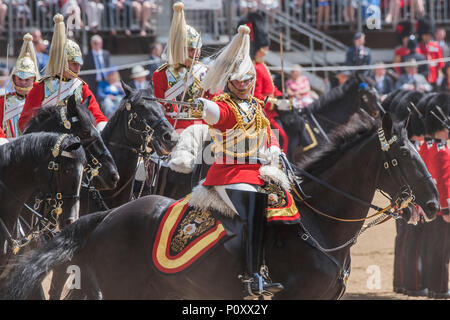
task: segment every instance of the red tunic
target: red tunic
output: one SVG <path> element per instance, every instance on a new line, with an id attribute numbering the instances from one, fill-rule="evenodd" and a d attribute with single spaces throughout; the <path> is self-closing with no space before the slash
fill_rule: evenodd
<path id="1" fill-rule="evenodd" d="M 4 108 L 4 96 L 0 97 L 0 138 L 6 138 L 6 136 L 3 130 L 2 129 L 3 124 Z"/>
<path id="2" fill-rule="evenodd" d="M 396 49 L 394 53 L 394 62 L 396 63 L 400 63 L 402 58 L 410 53 L 410 51 L 407 47 L 401 46 Z M 400 75 L 401 75 L 401 67 L 394 67 L 395 71 Z"/>
<path id="3" fill-rule="evenodd" d="M 437 187 L 439 195 L 441 208 L 443 209 L 448 208 L 448 204 L 446 200 L 450 198 L 450 151 L 446 145 L 446 141 L 442 142 L 435 142 L 431 151 L 431 157 L 433 157 L 433 163 L 435 174 L 435 179 L 437 183 Z M 437 214 L 442 216 L 442 211 Z"/>
<path id="4" fill-rule="evenodd" d="M 170 89 L 165 67 L 157 70 L 153 73 L 152 78 L 154 93 L 155 97 L 162 99 L 166 98 L 165 97 L 165 92 Z M 175 129 L 181 129 L 183 130 L 193 124 L 205 124 L 201 119 L 197 120 L 184 120 L 178 119 Z M 173 105 L 163 104 L 167 112 L 178 112 L 178 105 Z M 166 117 L 172 126 L 175 124 L 175 119 L 173 117 L 166 114 Z M 209 97 L 204 95 L 207 99 Z"/>
<path id="5" fill-rule="evenodd" d="M 442 50 L 437 42 L 433 41 L 429 41 L 428 43 L 420 42 L 418 49 L 418 53 L 419 53 L 425 56 L 427 60 L 443 59 Z M 436 83 L 439 75 L 439 70 L 444 67 L 444 61 L 436 62 L 429 65 L 429 74 L 427 79 L 429 83 Z"/>
<path id="6" fill-rule="evenodd" d="M 245 183 L 257 185 L 264 185 L 264 181 L 259 176 L 259 172 L 260 164 L 246 163 L 241 163 L 237 164 L 233 159 L 224 156 L 222 159 L 217 159 L 215 161 L 209 170 L 203 185 L 208 186 L 226 185 L 238 183 Z M 230 106 L 225 102 L 221 101 L 217 101 L 220 111 L 219 121 L 214 125 L 212 127 L 222 132 L 232 129 L 236 124 L 236 118 L 234 113 Z M 267 134 L 270 134 L 271 140 L 266 142 L 266 147 L 275 146 L 279 147 L 278 141 L 269 126 L 267 129 Z"/>
<path id="7" fill-rule="evenodd" d="M 24 108 L 19 119 L 19 127 L 21 130 L 23 132 L 28 122 L 32 117 L 36 111 L 36 109 L 40 108 L 45 97 L 44 82 L 40 82 L 34 84 L 27 97 L 25 103 Z M 90 103 L 88 108 L 96 120 L 96 124 L 108 121 L 106 117 L 102 112 L 95 97 L 85 82 L 82 87 L 82 96 L 83 102 L 88 96 L 92 96 L 91 97 Z"/>

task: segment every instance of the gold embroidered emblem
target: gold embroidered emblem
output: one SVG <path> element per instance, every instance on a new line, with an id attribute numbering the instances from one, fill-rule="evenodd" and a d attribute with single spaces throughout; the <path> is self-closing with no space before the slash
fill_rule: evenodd
<path id="1" fill-rule="evenodd" d="M 206 210 L 199 211 L 195 210 L 191 210 L 186 216 L 181 223 L 178 231 L 171 242 L 170 247 L 172 251 L 178 253 L 182 251 L 187 245 L 193 237 L 197 237 L 206 231 L 214 226 L 216 221 L 210 212 Z"/>

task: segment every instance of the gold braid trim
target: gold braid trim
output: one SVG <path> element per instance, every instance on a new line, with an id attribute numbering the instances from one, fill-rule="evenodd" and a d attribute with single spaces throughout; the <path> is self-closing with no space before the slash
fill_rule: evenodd
<path id="1" fill-rule="evenodd" d="M 235 138 L 233 142 L 235 145 L 244 139 L 257 139 L 256 146 L 250 150 L 244 153 L 237 153 L 226 149 L 226 144 L 218 142 L 214 133 L 219 132 L 216 130 L 212 131 L 212 126 L 210 126 L 210 134 L 215 145 L 214 151 L 223 153 L 234 158 L 238 158 L 247 157 L 255 153 L 262 145 L 264 139 L 260 139 L 260 132 L 270 126 L 270 121 L 266 118 L 261 106 L 263 102 L 253 97 L 250 97 L 251 105 L 256 107 L 252 108 L 244 115 L 241 114 L 238 106 L 228 93 L 225 93 L 213 98 L 214 102 L 221 101 L 219 102 L 224 102 L 230 107 L 234 114 L 236 119 L 236 124 L 229 130 L 224 133 L 220 132 L 221 136 L 224 137 L 231 131 L 239 131 L 242 133 L 242 137 Z M 244 118 L 250 119 L 253 111 L 254 111 L 253 118 L 247 123 L 245 123 Z M 270 131 L 269 133 L 269 142 L 271 138 Z M 253 103 L 254 100 L 256 104 Z"/>

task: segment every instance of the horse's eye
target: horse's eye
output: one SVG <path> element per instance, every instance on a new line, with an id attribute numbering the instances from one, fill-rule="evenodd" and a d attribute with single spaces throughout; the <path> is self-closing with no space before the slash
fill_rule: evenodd
<path id="1" fill-rule="evenodd" d="M 408 150 L 402 150 L 402 156 L 404 157 L 408 157 L 410 153 L 409 152 Z"/>

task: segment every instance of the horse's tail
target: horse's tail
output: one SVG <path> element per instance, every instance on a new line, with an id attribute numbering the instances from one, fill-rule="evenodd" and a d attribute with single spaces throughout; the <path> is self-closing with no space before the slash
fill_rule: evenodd
<path id="1" fill-rule="evenodd" d="M 0 299 L 16 300 L 27 299 L 31 292 L 43 279 L 46 275 L 48 271 L 61 264 L 71 260 L 74 256 L 87 242 L 91 233 L 106 216 L 111 211 L 104 211 L 87 215 L 82 217 L 73 223 L 69 225 L 51 240 L 45 243 L 43 246 L 32 251 L 23 256 L 19 262 L 13 266 L 13 270 L 0 293 Z"/>

